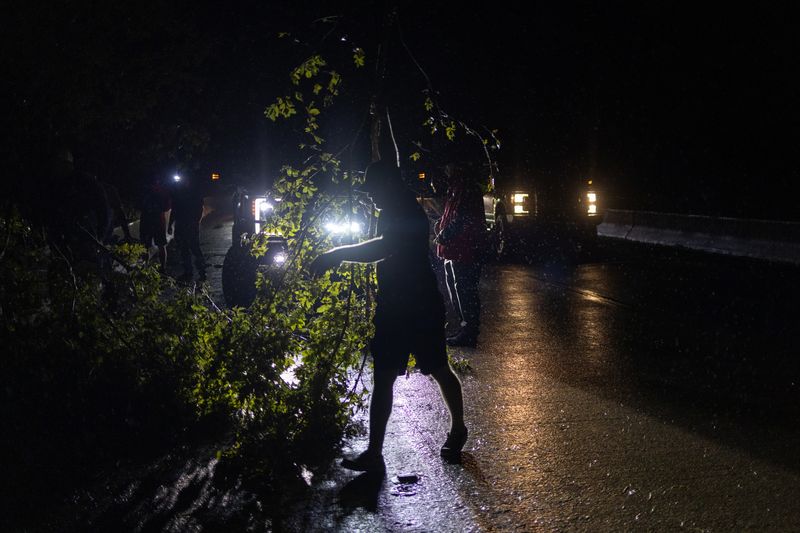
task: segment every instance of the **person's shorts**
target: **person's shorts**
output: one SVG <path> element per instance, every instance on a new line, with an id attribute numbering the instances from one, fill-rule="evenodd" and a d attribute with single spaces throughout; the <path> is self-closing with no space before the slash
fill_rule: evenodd
<path id="1" fill-rule="evenodd" d="M 444 323 L 435 320 L 425 324 L 411 324 L 400 321 L 376 320 L 375 325 L 375 334 L 370 344 L 371 352 L 376 370 L 396 371 L 397 375 L 402 375 L 406 372 L 410 354 L 414 355 L 417 368 L 425 375 L 430 374 L 448 364 Z"/>
<path id="2" fill-rule="evenodd" d="M 163 246 L 167 244 L 166 227 L 160 217 L 156 219 L 149 217 L 142 217 L 140 220 L 140 240 L 147 248 L 154 244 L 157 246 Z"/>

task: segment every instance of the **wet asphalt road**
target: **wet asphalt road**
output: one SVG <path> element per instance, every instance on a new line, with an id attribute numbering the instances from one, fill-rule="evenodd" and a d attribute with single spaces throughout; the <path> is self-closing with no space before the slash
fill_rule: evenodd
<path id="1" fill-rule="evenodd" d="M 334 468 L 327 478 L 311 480 L 315 495 L 274 530 L 326 531 L 800 531 L 800 405 L 797 400 L 800 369 L 797 268 L 655 248 L 628 247 L 609 241 L 591 259 L 571 261 L 539 259 L 487 265 L 481 284 L 484 319 L 479 347 L 452 349 L 455 356 L 468 358 L 473 371 L 462 376 L 470 437 L 461 464 L 444 464 L 437 453 L 447 430 L 447 414 L 433 382 L 415 372 L 396 383 L 394 408 L 386 440 L 387 477 L 376 479 Z M 201 240 L 208 257 L 211 292 L 222 302 L 218 281 L 230 231 L 229 218 L 221 211 L 206 218 Z M 396 476 L 407 473 L 417 474 L 418 482 L 403 485 Z M 366 446 L 364 437 L 350 443 L 356 451 Z"/>

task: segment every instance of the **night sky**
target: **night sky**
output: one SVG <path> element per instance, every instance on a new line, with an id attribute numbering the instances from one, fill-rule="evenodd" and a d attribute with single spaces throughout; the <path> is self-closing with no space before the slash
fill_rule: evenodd
<path id="1" fill-rule="evenodd" d="M 349 43 L 387 43 L 386 99 L 399 116 L 411 120 L 426 83 L 410 52 L 438 91 L 440 103 L 455 117 L 496 130 L 503 145 L 497 156 L 501 176 L 552 179 L 592 177 L 604 187 L 611 207 L 763 218 L 800 219 L 795 199 L 799 191 L 796 146 L 798 119 L 797 41 L 790 4 L 738 7 L 731 3 L 700 7 L 668 2 L 495 2 L 477 5 L 424 2 L 399 3 L 399 29 L 383 40 L 381 27 L 385 3 L 277 2 L 136 4 L 115 6 L 86 2 L 55 2 L 45 7 L 23 3 L 8 10 L 4 61 L 12 96 L 10 127 L 19 134 L 8 155 L 24 173 L 36 147 L 52 147 L 65 140 L 74 146 L 78 158 L 100 174 L 118 176 L 123 189 L 143 175 L 183 164 L 181 151 L 194 142 L 193 163 L 204 169 L 213 167 L 232 177 L 273 176 L 294 142 L 263 116 L 263 109 L 286 88 L 288 68 L 306 52 L 274 38 L 279 31 L 318 37 L 331 29 L 328 43 L 344 35 Z M 307 25 L 318 16 L 344 14 L 339 25 Z M 338 115 L 343 130 L 358 122 L 360 111 Z M 418 134 L 399 119 L 400 133 L 410 139 Z M 364 101 L 355 99 L 349 108 L 356 111 Z"/>

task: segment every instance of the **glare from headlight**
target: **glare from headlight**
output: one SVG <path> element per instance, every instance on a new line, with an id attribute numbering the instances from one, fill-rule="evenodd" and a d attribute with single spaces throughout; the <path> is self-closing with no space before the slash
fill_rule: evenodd
<path id="1" fill-rule="evenodd" d="M 528 196 L 528 194 L 524 193 L 515 193 L 513 196 L 513 203 L 518 204 L 520 204 L 524 202 Z"/>
<path id="2" fill-rule="evenodd" d="M 588 207 L 587 211 L 589 215 L 593 215 L 597 214 L 597 208 L 596 204 L 590 204 Z"/>
<path id="3" fill-rule="evenodd" d="M 596 203 L 597 199 L 597 197 L 596 193 L 592 192 L 588 192 L 590 193 L 587 193 L 587 198 L 589 203 Z"/>
<path id="4" fill-rule="evenodd" d="M 285 263 L 286 259 L 287 259 L 286 254 L 282 253 L 277 253 L 273 258 L 273 262 L 276 264 L 281 264 Z"/>
<path id="5" fill-rule="evenodd" d="M 330 233 L 336 235 L 343 235 L 347 233 L 355 234 L 359 234 L 361 231 L 361 224 L 357 222 L 343 223 L 338 223 L 330 222 L 325 224 L 325 229 Z"/>
<path id="6" fill-rule="evenodd" d="M 273 210 L 274 206 L 264 198 L 259 198 L 254 200 L 255 206 L 255 214 L 257 214 L 259 218 L 263 220 L 269 212 Z"/>
<path id="7" fill-rule="evenodd" d="M 181 176 L 176 174 L 176 175 L 173 176 L 173 181 L 176 182 L 176 183 L 181 181 Z"/>

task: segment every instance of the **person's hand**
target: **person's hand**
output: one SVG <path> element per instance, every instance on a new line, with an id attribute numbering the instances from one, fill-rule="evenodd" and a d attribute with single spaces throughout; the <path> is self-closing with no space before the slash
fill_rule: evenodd
<path id="1" fill-rule="evenodd" d="M 309 267 L 309 270 L 313 278 L 319 277 L 327 271 L 338 266 L 341 261 L 334 256 L 336 255 L 331 252 L 326 252 L 314 259 Z"/>

